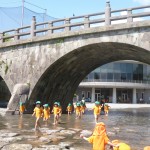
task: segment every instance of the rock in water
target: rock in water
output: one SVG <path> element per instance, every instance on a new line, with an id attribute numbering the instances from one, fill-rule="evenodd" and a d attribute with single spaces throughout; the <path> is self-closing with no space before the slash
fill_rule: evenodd
<path id="1" fill-rule="evenodd" d="M 11 145 L 7 145 L 2 148 L 2 150 L 32 150 L 32 145 L 28 144 L 9 144 Z"/>
<path id="2" fill-rule="evenodd" d="M 59 145 L 62 149 L 66 148 L 69 149 L 70 149 L 70 148 L 73 144 L 73 142 L 60 142 Z"/>
<path id="3" fill-rule="evenodd" d="M 6 142 L 1 142 L 0 140 L 0 149 L 9 143 Z"/>
<path id="4" fill-rule="evenodd" d="M 45 148 L 45 150 L 61 150 L 61 147 L 58 145 L 42 145 L 41 147 Z"/>
<path id="5" fill-rule="evenodd" d="M 92 135 L 92 131 L 86 130 L 82 130 L 81 134 L 85 135 L 83 136 L 88 136 Z"/>
<path id="6" fill-rule="evenodd" d="M 0 137 L 14 137 L 20 135 L 17 133 L 2 133 L 1 132 Z"/>
<path id="7" fill-rule="evenodd" d="M 51 140 L 45 137 L 40 137 L 39 140 L 41 142 L 47 143 L 51 142 Z"/>

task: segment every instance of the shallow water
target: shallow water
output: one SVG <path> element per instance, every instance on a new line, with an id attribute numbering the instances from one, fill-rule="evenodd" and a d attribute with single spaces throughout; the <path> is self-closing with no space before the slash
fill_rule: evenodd
<path id="1" fill-rule="evenodd" d="M 150 145 L 150 109 L 148 108 L 141 108 L 137 109 L 123 109 L 111 110 L 108 117 L 101 115 L 101 116 L 99 121 L 102 121 L 106 124 L 107 130 L 110 140 L 118 139 L 131 145 L 132 149 L 133 150 L 143 150 L 144 145 L 145 146 Z M 34 126 L 35 118 L 30 115 L 24 115 L 22 119 L 19 115 L 15 115 L 11 116 L 6 116 L 4 117 L 0 116 L 0 130 L 4 130 L 6 129 L 12 131 L 12 132 L 16 132 L 22 135 L 37 135 L 35 136 L 41 137 L 45 135 L 41 132 L 36 132 L 33 130 Z M 67 114 L 62 115 L 60 124 L 56 126 L 53 125 L 53 116 L 52 114 L 49 122 L 47 127 L 45 124 L 41 119 L 41 121 L 42 128 L 48 127 L 50 129 L 55 129 L 58 127 L 62 127 L 66 129 L 73 128 L 75 128 L 83 130 L 93 130 L 93 129 L 95 125 L 94 120 L 93 114 L 90 110 L 90 112 L 86 112 L 86 114 L 81 118 L 83 119 L 75 119 L 75 115 L 74 114 L 70 116 L 66 115 Z M 91 150 L 92 146 L 85 141 L 79 138 L 80 132 L 77 132 L 76 134 L 65 139 L 62 141 L 71 141 L 75 143 L 73 147 L 79 147 L 87 150 Z M 38 146 L 43 143 L 34 142 L 30 140 L 22 140 L 24 141 L 20 141 L 20 143 L 29 143 L 33 145 L 34 146 Z M 52 144 L 57 144 L 57 142 L 52 142 L 54 143 L 49 143 Z"/>

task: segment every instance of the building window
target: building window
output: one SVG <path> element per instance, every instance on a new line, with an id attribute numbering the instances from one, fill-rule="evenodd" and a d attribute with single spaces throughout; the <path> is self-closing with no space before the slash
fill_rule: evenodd
<path id="1" fill-rule="evenodd" d="M 85 91 L 82 91 L 82 98 L 85 98 Z"/>
<path id="2" fill-rule="evenodd" d="M 91 98 L 91 94 L 89 90 L 87 93 L 87 98 Z"/>
<path id="3" fill-rule="evenodd" d="M 144 92 L 142 92 L 142 101 L 144 98 Z"/>
<path id="4" fill-rule="evenodd" d="M 113 73 L 108 73 L 107 76 L 108 81 L 112 81 L 113 79 Z"/>
<path id="5" fill-rule="evenodd" d="M 94 79 L 100 79 L 100 74 L 96 72 L 94 74 Z"/>

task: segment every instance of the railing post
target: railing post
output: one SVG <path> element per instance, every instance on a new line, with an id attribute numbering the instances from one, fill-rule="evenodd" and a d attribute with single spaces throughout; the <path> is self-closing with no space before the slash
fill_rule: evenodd
<path id="1" fill-rule="evenodd" d="M 33 37 L 35 36 L 35 32 L 36 26 L 35 27 L 36 23 L 36 18 L 37 17 L 33 16 L 31 24 L 31 33 L 30 33 L 32 38 Z"/>
<path id="2" fill-rule="evenodd" d="M 65 21 L 65 31 L 70 31 L 70 25 L 69 27 L 70 23 L 70 19 L 68 18 L 66 18 Z"/>
<path id="3" fill-rule="evenodd" d="M 132 13 L 132 9 L 128 9 L 127 12 L 127 22 L 129 23 L 133 22 Z"/>
<path id="4" fill-rule="evenodd" d="M 53 23 L 52 22 L 48 22 L 48 35 L 53 33 L 52 26 L 53 28 Z"/>
<path id="5" fill-rule="evenodd" d="M 89 20 L 89 16 L 85 16 L 84 21 L 84 28 L 86 29 L 90 27 Z"/>
<path id="6" fill-rule="evenodd" d="M 19 29 L 16 29 L 14 39 L 16 42 L 19 38 L 18 33 L 19 33 Z"/>
<path id="7" fill-rule="evenodd" d="M 0 43 L 3 43 L 3 33 L 0 33 Z"/>
<path id="8" fill-rule="evenodd" d="M 105 16 L 105 25 L 107 26 L 111 25 L 111 18 L 110 20 L 111 15 L 111 11 L 110 2 L 108 0 L 106 3 Z"/>

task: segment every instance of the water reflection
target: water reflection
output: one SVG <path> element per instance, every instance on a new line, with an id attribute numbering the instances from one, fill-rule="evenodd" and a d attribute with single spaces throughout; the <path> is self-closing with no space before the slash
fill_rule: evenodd
<path id="1" fill-rule="evenodd" d="M 18 119 L 18 127 L 19 129 L 23 129 L 23 116 L 20 116 Z"/>
<path id="2" fill-rule="evenodd" d="M 150 112 L 149 108 L 144 108 L 142 109 L 133 109 L 111 110 L 108 117 L 103 115 L 100 117 L 100 121 L 103 121 L 106 125 L 107 130 L 110 140 L 119 139 L 131 145 L 133 150 L 139 150 L 143 148 L 144 146 L 149 145 L 150 129 Z M 43 136 L 43 133 L 39 131 L 35 132 L 34 130 L 34 126 L 35 120 L 31 115 L 25 115 L 22 117 L 15 115 L 14 116 L 10 116 L 4 117 L 0 116 L 0 130 L 4 129 L 8 129 L 12 131 L 16 131 L 23 135 L 32 135 L 39 136 Z M 82 119 L 75 119 L 75 115 L 73 114 L 69 116 L 66 114 L 67 115 L 62 115 L 60 122 L 57 126 L 58 127 L 62 127 L 66 129 L 73 128 L 85 130 L 93 130 L 93 129 L 95 125 L 94 117 L 92 112 L 86 112 L 86 114 L 82 116 Z M 83 147 L 89 150 L 91 149 L 91 145 L 86 143 L 86 142 L 81 140 L 80 138 L 78 139 L 80 133 L 77 133 L 74 137 L 70 138 L 70 137 L 65 140 L 70 141 L 75 141 L 75 137 L 76 137 L 76 146 Z M 49 122 L 48 120 L 48 124 L 45 124 L 41 118 L 40 123 L 42 124 L 42 128 L 56 129 L 57 128 L 53 124 L 53 116 L 52 114 Z M 26 141 L 24 141 L 24 143 L 29 143 Z"/>

